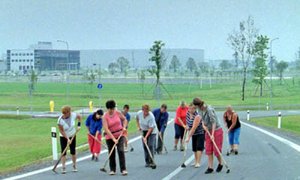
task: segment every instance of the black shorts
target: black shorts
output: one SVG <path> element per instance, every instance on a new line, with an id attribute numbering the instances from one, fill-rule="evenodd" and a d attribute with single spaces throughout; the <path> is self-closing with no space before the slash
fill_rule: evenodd
<path id="1" fill-rule="evenodd" d="M 76 136 L 75 136 L 72 142 L 69 147 L 70 149 L 70 153 L 71 155 L 75 155 L 76 153 Z M 67 144 L 68 143 L 66 138 L 64 137 L 60 137 L 61 152 L 62 154 L 65 148 L 66 148 Z M 65 156 L 67 151 L 64 153 L 64 157 Z M 73 137 L 68 138 L 70 139 Z"/>
<path id="2" fill-rule="evenodd" d="M 175 139 L 181 139 L 185 138 L 183 137 L 184 135 L 184 131 L 185 131 L 184 127 L 180 126 L 179 125 L 175 123 L 174 125 L 175 129 Z"/>
<path id="3" fill-rule="evenodd" d="M 204 149 L 204 145 L 205 135 L 203 134 L 199 134 L 197 135 L 193 135 L 192 138 L 192 151 L 194 152 L 199 151 L 203 151 Z"/>

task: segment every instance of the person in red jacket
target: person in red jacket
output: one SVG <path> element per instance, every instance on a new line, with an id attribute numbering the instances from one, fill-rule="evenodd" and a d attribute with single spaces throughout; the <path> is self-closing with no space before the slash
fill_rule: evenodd
<path id="1" fill-rule="evenodd" d="M 184 137 L 184 133 L 187 128 L 186 123 L 186 115 L 188 111 L 188 107 L 184 101 L 181 101 L 180 105 L 177 109 L 176 112 L 176 116 L 174 121 L 175 121 L 174 125 L 175 129 L 175 134 L 174 151 L 178 150 L 177 149 L 177 147 L 179 139 L 180 139 L 180 150 L 183 151 L 184 151 L 183 141 Z"/>

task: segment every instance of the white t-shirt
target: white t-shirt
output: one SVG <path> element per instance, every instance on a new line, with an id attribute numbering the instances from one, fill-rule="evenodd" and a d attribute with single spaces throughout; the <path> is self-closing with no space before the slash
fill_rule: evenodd
<path id="1" fill-rule="evenodd" d="M 76 132 L 75 123 L 77 115 L 77 114 L 73 112 L 74 113 L 71 113 L 69 118 L 65 119 L 63 119 L 62 114 L 58 119 L 57 124 L 62 126 L 65 132 L 68 137 L 72 137 Z M 60 132 L 60 136 L 62 137 L 62 135 Z"/>
<path id="2" fill-rule="evenodd" d="M 145 117 L 144 116 L 143 111 L 141 110 L 139 111 L 138 111 L 137 115 L 141 129 L 143 130 L 141 131 L 146 131 L 150 128 L 153 128 L 152 134 L 156 134 L 157 133 L 157 129 L 154 115 L 153 114 L 150 110 L 149 113 L 149 115 Z"/>

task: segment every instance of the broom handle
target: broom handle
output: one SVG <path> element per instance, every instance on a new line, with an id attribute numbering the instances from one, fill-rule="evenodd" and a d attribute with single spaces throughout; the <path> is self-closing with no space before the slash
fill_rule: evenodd
<path id="1" fill-rule="evenodd" d="M 75 135 L 71 138 L 70 142 L 71 142 L 70 144 L 68 142 L 66 148 L 64 150 L 61 155 L 59 159 L 55 165 L 52 170 L 55 170 L 58 165 L 60 162 L 65 153 L 70 145 L 71 144 L 74 139 L 76 135 L 79 131 L 80 130 L 76 130 Z"/>

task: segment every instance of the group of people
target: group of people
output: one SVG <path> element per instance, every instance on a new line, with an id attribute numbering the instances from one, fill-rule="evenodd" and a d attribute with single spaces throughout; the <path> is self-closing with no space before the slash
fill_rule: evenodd
<path id="1" fill-rule="evenodd" d="M 202 153 L 205 148 L 205 152 L 208 157 L 208 167 L 205 173 L 208 174 L 214 172 L 213 163 L 213 153 L 219 162 L 215 172 L 219 172 L 223 169 L 223 164 L 221 156 L 223 141 L 223 129 L 214 109 L 199 98 L 194 98 L 192 102 L 187 106 L 183 100 L 176 110 L 176 116 L 174 120 L 175 135 L 174 150 L 185 151 L 185 144 L 192 140 L 192 150 L 194 153 L 195 161 L 193 165 L 196 168 L 200 167 Z M 93 160 L 98 162 L 98 157 L 101 150 L 102 128 L 104 131 L 103 136 L 105 137 L 108 150 L 110 154 L 109 159 L 110 175 L 116 175 L 116 164 L 115 151 L 117 151 L 119 158 L 120 170 L 122 175 L 128 175 L 126 166 L 125 153 L 128 149 L 128 124 L 130 120 L 129 105 L 124 105 L 123 111 L 117 111 L 115 100 L 108 100 L 106 103 L 106 112 L 100 109 L 87 117 L 85 124 L 88 130 L 88 141 Z M 152 112 L 148 104 L 144 104 L 141 110 L 137 112 L 136 117 L 137 127 L 142 136 L 145 161 L 145 167 L 157 168 L 154 162 L 154 154 L 161 154 L 165 147 L 164 142 L 164 133 L 167 127 L 169 116 L 166 104 L 162 104 L 160 108 L 154 109 Z M 63 152 L 68 145 L 72 156 L 73 166 L 73 171 L 77 172 L 76 159 L 76 134 L 80 129 L 82 119 L 80 115 L 72 112 L 69 106 L 62 107 L 62 115 L 58 118 L 58 123 L 60 134 L 61 151 Z M 227 128 L 228 137 L 231 148 L 230 153 L 238 154 L 239 137 L 241 124 L 240 124 L 238 115 L 234 111 L 232 107 L 228 106 L 223 116 L 225 124 Z M 62 173 L 66 173 L 66 165 L 65 167 L 66 158 L 64 153 L 62 160 Z M 76 119 L 78 120 L 77 129 L 75 123 Z M 181 146 L 178 147 L 179 141 Z"/>

